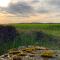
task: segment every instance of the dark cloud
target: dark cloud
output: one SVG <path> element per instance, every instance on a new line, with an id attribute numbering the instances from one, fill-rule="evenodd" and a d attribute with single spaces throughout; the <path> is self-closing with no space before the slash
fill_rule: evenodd
<path id="1" fill-rule="evenodd" d="M 43 13 L 47 13 L 48 11 L 46 8 L 42 7 L 43 8 L 39 7 L 36 11 L 35 8 L 37 7 L 32 7 L 32 5 L 30 4 L 27 3 L 29 2 L 18 2 L 14 4 L 12 3 L 7 7 L 6 8 L 2 8 L 2 11 L 5 11 L 11 14 L 15 14 L 14 15 L 26 17 L 31 15 L 35 15 L 35 13 L 40 13 L 38 14 Z M 39 0 L 34 0 L 34 2 L 38 3 Z"/>
<path id="2" fill-rule="evenodd" d="M 20 1 L 14 4 L 12 3 L 8 7 L 5 8 L 0 8 L 0 11 L 4 11 L 8 13 L 13 14 L 18 16 L 23 16 L 23 17 L 30 16 L 30 15 L 35 15 L 35 13 L 44 14 L 44 13 L 47 13 L 51 11 L 60 11 L 60 0 L 47 0 L 46 2 L 45 0 L 33 0 L 31 1 L 32 3 L 29 3 L 28 1 L 24 1 L 24 2 Z M 36 5 L 34 5 L 34 3 L 37 3 L 37 6 Z M 44 4 L 48 4 L 46 6 Z M 42 4 L 43 3 L 43 4 Z M 33 5 L 34 5 L 34 6 Z"/>
<path id="3" fill-rule="evenodd" d="M 9 13 L 17 15 L 26 16 L 33 15 L 34 11 L 33 7 L 29 5 L 29 4 L 25 2 L 20 2 L 22 3 L 19 2 L 15 4 L 13 4 L 11 3 L 9 7 L 1 9 Z"/>

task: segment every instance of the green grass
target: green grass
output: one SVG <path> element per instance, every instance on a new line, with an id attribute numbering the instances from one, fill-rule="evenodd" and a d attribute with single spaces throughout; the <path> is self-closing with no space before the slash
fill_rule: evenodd
<path id="1" fill-rule="evenodd" d="M 31 44 L 33 45 L 37 43 L 37 41 L 35 41 L 35 34 L 32 34 L 32 37 L 31 36 L 27 36 L 27 33 L 24 32 L 30 32 L 33 31 L 33 32 L 35 31 L 35 32 L 40 32 L 41 31 L 48 35 L 49 37 L 48 37 L 46 39 L 44 38 L 42 42 L 41 41 L 40 42 L 38 41 L 38 43 L 39 45 L 46 46 L 50 48 L 56 48 L 56 49 L 60 49 L 59 47 L 60 47 L 59 45 L 60 44 L 59 42 L 60 42 L 60 24 L 13 24 L 13 26 L 15 26 L 16 28 L 19 32 L 23 32 L 23 33 L 21 33 L 21 37 L 23 42 L 20 41 L 20 43 L 23 43 L 21 44 L 22 45 L 22 44 L 27 44 L 28 45 Z M 53 41 L 53 43 L 52 42 L 49 42 L 50 37 L 54 38 L 52 40 L 56 39 L 58 41 L 55 43 L 55 41 Z M 23 37 L 22 35 L 24 35 Z M 29 43 L 29 42 L 31 42 Z M 18 40 L 19 41 L 19 40 Z M 34 43 L 33 43 L 34 42 Z M 17 44 L 17 43 L 16 43 Z M 17 45 L 18 46 L 18 45 Z M 52 46 L 51 46 L 52 45 Z"/>
<path id="2" fill-rule="evenodd" d="M 15 27 L 19 34 L 19 35 L 16 36 L 15 42 L 4 43 L 3 45 L 0 45 L 0 54 L 1 54 L 9 49 L 14 47 L 15 48 L 16 48 L 23 45 L 25 46 L 26 45 L 38 45 L 36 44 L 43 46 L 54 49 L 60 49 L 60 24 L 10 24 Z M 37 40 L 38 38 L 36 34 L 36 32 L 41 32 L 42 31 L 44 35 L 45 36 L 41 39 Z M 36 38 L 37 38 L 37 39 L 36 40 Z M 51 41 L 50 42 L 50 40 L 51 40 Z"/>
<path id="3" fill-rule="evenodd" d="M 35 28 L 40 29 L 54 29 L 52 30 L 56 29 L 59 29 L 60 30 L 59 26 L 60 28 L 60 24 L 13 24 L 17 27 L 15 28 L 26 29 L 37 29 Z"/>
<path id="4" fill-rule="evenodd" d="M 14 24 L 14 25 L 18 31 L 19 30 L 25 31 L 26 29 L 26 31 L 29 30 L 27 31 L 31 30 L 40 31 L 41 30 L 49 34 L 56 35 L 56 36 L 60 36 L 60 24 Z"/>

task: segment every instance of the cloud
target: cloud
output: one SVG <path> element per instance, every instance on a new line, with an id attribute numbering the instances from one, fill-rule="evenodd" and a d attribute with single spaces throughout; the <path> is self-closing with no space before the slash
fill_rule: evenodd
<path id="1" fill-rule="evenodd" d="M 55 6 L 59 6 L 60 8 L 60 0 L 50 0 L 49 3 Z"/>
<path id="2" fill-rule="evenodd" d="M 14 3 L 10 3 L 10 5 L 9 6 L 5 8 L 1 8 L 0 12 L 1 10 L 6 12 L 12 14 L 19 16 L 27 17 L 28 16 L 36 15 L 36 13 L 39 14 L 46 14 L 44 13 L 48 14 L 46 13 L 50 12 L 54 13 L 52 12 L 60 12 L 60 0 L 28 0 L 30 1 L 26 0 L 21 1 L 23 0 L 15 0 L 18 2 Z"/>
<path id="3" fill-rule="evenodd" d="M 26 16 L 33 15 L 34 11 L 33 7 L 29 5 L 29 4 L 25 2 L 20 2 L 22 3 L 18 2 L 14 4 L 12 3 L 8 6 L 10 7 L 4 8 L 2 8 L 2 10 L 7 12 L 11 14 L 19 15 L 22 16 Z"/>
<path id="4" fill-rule="evenodd" d="M 32 3 L 37 3 L 41 1 L 38 0 L 32 0 Z"/>
<path id="5" fill-rule="evenodd" d="M 39 7 L 41 8 L 37 9 L 37 13 L 41 14 L 42 12 L 42 14 L 47 13 L 49 12 L 47 8 L 41 7 L 43 8 Z"/>
<path id="6" fill-rule="evenodd" d="M 34 8 L 37 8 L 36 11 L 37 11 L 37 13 L 42 14 L 51 12 L 52 14 L 55 12 L 56 13 L 56 12 L 58 13 L 59 12 L 60 13 L 60 0 L 40 0 L 37 2 L 38 6 Z M 37 7 L 38 7 L 38 8 Z"/>
<path id="7" fill-rule="evenodd" d="M 60 12 L 60 0 L 48 0 L 48 2 L 47 2 L 50 7 L 50 9 L 51 9 L 57 12 Z"/>

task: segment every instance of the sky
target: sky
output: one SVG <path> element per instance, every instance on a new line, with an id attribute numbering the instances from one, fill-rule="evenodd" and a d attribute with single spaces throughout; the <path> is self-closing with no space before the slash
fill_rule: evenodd
<path id="1" fill-rule="evenodd" d="M 0 0 L 0 24 L 4 24 L 13 23 L 60 23 L 60 0 Z"/>

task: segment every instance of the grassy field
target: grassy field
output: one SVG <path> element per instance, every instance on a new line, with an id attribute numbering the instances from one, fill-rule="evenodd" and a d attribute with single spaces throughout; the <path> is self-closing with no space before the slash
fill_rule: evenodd
<path id="1" fill-rule="evenodd" d="M 31 31 L 29 30 L 41 31 L 41 30 L 49 34 L 56 35 L 56 36 L 60 36 L 60 24 L 14 24 L 14 25 L 18 31 L 19 30 L 26 31 L 26 30 Z"/>
<path id="2" fill-rule="evenodd" d="M 60 45 L 59 41 L 60 41 L 60 24 L 14 24 L 13 26 L 15 26 L 17 30 L 18 30 L 21 34 L 20 36 L 21 36 L 21 41 L 20 41 L 21 45 L 23 44 L 24 45 L 24 42 L 25 44 L 29 45 L 29 44 L 33 44 L 33 45 L 38 43 L 38 45 L 42 45 L 42 46 L 45 46 L 50 48 L 56 48 L 56 49 L 60 49 L 59 47 L 60 47 L 59 45 Z M 41 34 L 38 34 L 39 33 L 42 32 L 42 33 L 44 37 L 42 37 L 41 39 L 39 37 L 43 36 Z M 30 34 L 32 32 L 32 35 Z M 37 35 L 39 35 L 38 37 Z M 22 43 L 21 41 L 23 41 Z M 29 33 L 29 34 L 28 33 Z M 40 35 L 41 35 L 41 36 Z M 19 40 L 18 41 L 19 41 Z M 51 41 L 50 40 L 51 40 Z M 36 43 L 37 42 L 37 43 Z M 51 46 L 52 45 L 52 46 Z"/>
<path id="3" fill-rule="evenodd" d="M 60 24 L 9 24 L 12 26 L 16 28 L 16 30 L 18 33 L 16 36 L 16 37 L 12 43 L 12 41 L 0 44 L 0 54 L 3 54 L 3 52 L 7 51 L 12 48 L 19 48 L 17 47 L 21 46 L 25 45 L 23 46 L 32 45 L 38 45 L 46 47 L 53 49 L 60 49 Z"/>

